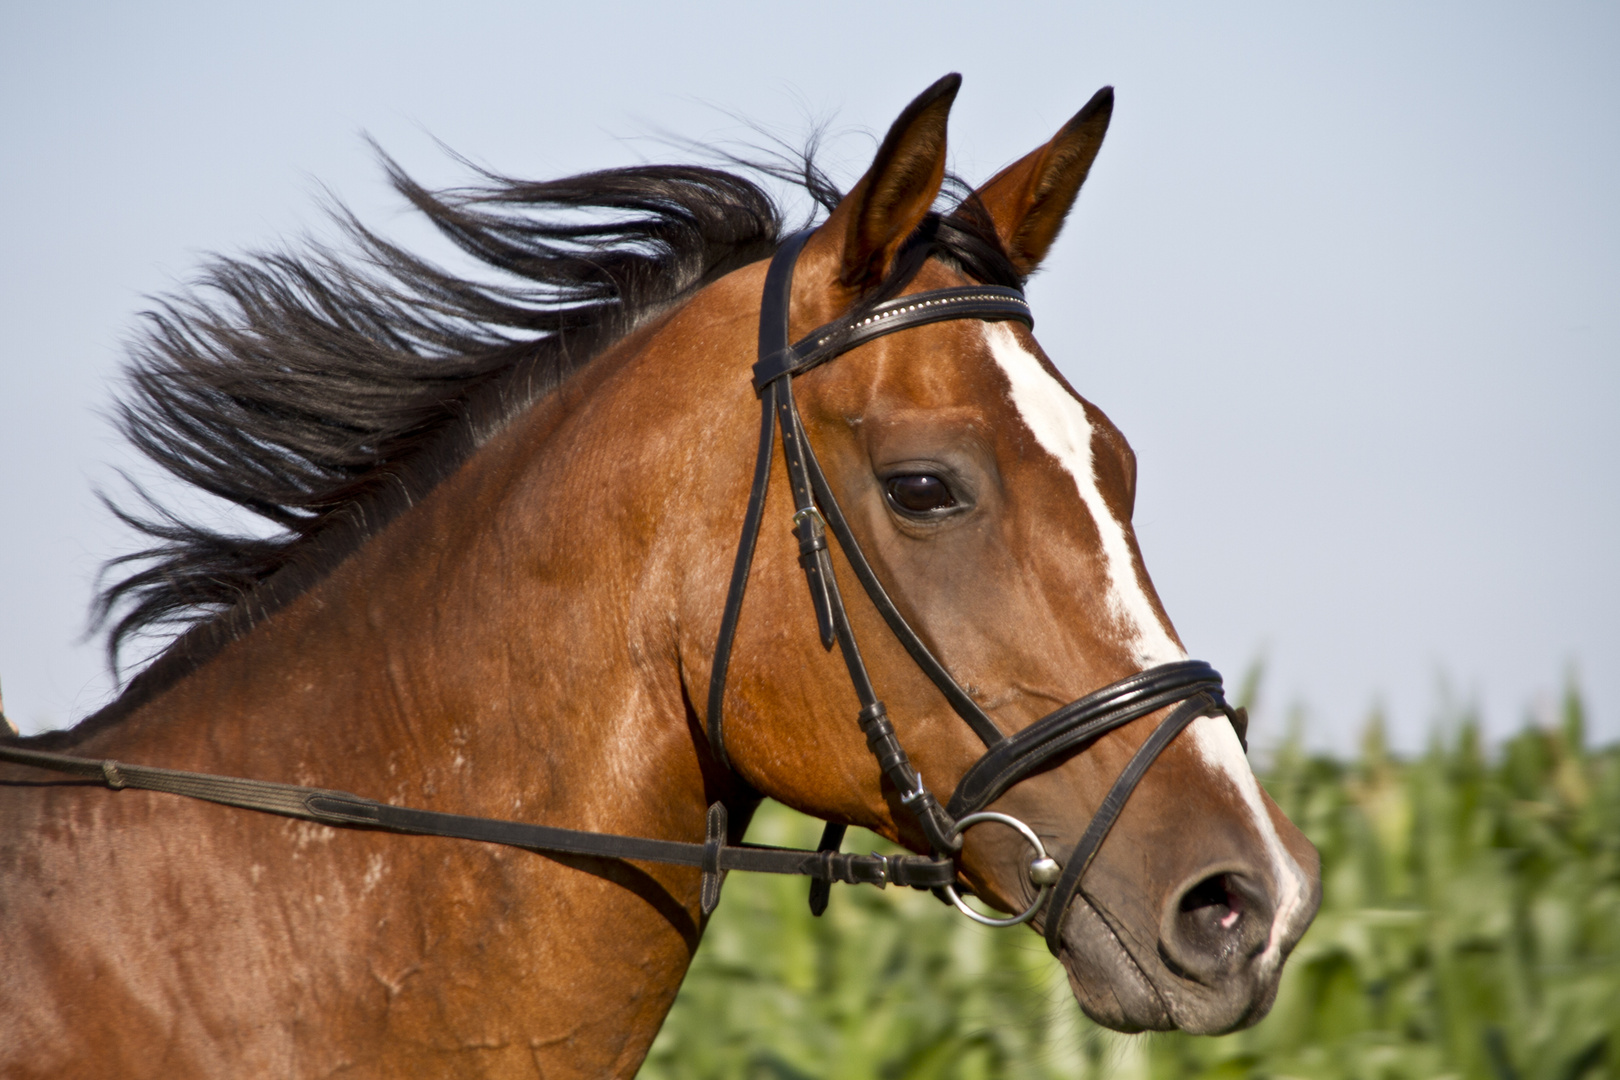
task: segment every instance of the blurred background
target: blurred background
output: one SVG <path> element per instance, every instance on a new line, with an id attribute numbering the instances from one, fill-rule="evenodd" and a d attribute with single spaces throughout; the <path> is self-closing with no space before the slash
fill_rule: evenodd
<path id="1" fill-rule="evenodd" d="M 1271 1014 L 1247 1031 L 1218 1037 L 1165 1033 L 1121 1036 L 1081 1017 L 1064 974 L 1035 934 L 977 926 L 924 893 L 838 886 L 822 919 L 810 916 L 803 882 L 733 873 L 686 981 L 641 1073 L 643 1080 L 707 1077 L 755 1080 L 1009 1078 L 1020 1080 L 1600 1080 L 1620 1076 L 1620 750 L 1587 747 L 1581 698 L 1569 693 L 1556 705 L 1553 725 L 1526 729 L 1485 754 L 1476 715 L 1442 713 L 1451 733 L 1416 755 L 1393 756 L 1379 724 L 1369 724 L 1354 756 L 1311 754 L 1292 741 L 1278 746 L 1262 768 L 1267 789 L 1322 853 L 1324 900 L 1318 916 L 1287 963 Z M 768 802 L 748 834 L 765 842 L 814 844 L 820 825 Z M 847 851 L 885 846 L 876 836 L 850 835 Z"/>
<path id="2" fill-rule="evenodd" d="M 115 687 L 84 621 L 98 567 L 133 544 L 94 496 L 122 490 L 121 471 L 201 513 L 122 447 L 107 421 L 126 341 L 149 297 L 184 288 L 209 252 L 236 254 L 331 234 L 320 204 L 339 199 L 384 234 L 449 257 L 387 190 L 365 134 L 430 185 L 469 179 L 447 149 L 507 174 L 537 178 L 690 154 L 670 139 L 717 147 L 830 130 L 823 163 L 847 185 L 901 106 L 946 70 L 966 76 L 951 123 L 953 168 L 976 181 L 1043 142 L 1102 84 L 1118 88 L 1114 126 L 1068 227 L 1030 291 L 1043 344 L 1076 387 L 1120 424 L 1140 456 L 1137 532 L 1160 594 L 1192 654 L 1212 661 L 1254 704 L 1257 761 L 1328 857 L 1329 903 L 1267 1024 L 1230 1040 L 1114 1040 L 1085 1026 L 1035 938 L 949 929 L 928 897 L 861 896 L 812 925 L 798 895 L 737 883 L 648 1070 L 651 1075 L 1017 1075 L 1606 1076 L 1620 915 L 1620 777 L 1611 745 L 1620 724 L 1620 6 L 1592 4 L 815 4 L 389 4 L 7 4 L 0 20 L 0 672 L 7 712 L 26 732 L 69 724 L 104 703 Z M 825 1008 L 837 1061 L 794 1042 L 761 979 L 797 1009 Z M 921 1027 L 875 1018 L 889 979 L 944 995 Z M 752 978 L 751 1005 L 705 1073 L 692 1040 Z M 810 966 L 747 966 L 778 945 Z M 786 837 L 805 826 L 769 810 L 759 828 Z M 887 964 L 839 973 L 837 949 Z"/>

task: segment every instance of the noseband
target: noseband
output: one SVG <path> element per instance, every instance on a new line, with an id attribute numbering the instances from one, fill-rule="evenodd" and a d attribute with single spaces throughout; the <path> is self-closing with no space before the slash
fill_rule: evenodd
<path id="1" fill-rule="evenodd" d="M 869 748 L 939 859 L 960 851 L 966 826 L 993 819 L 1019 830 L 1037 851 L 1029 873 L 1037 895 L 1024 912 L 1010 919 L 991 919 L 966 906 L 951 883 L 935 888 L 965 913 L 990 925 L 1012 925 L 1032 919 L 1051 894 L 1044 935 L 1054 956 L 1059 950 L 1063 917 L 1097 851 L 1148 768 L 1184 728 L 1201 715 L 1226 715 L 1244 739 L 1247 717 L 1224 702 L 1220 675 L 1207 663 L 1189 660 L 1160 665 L 1109 685 L 1060 708 L 1014 735 L 1005 735 L 932 654 L 893 603 L 856 540 L 809 443 L 792 395 L 793 378 L 875 338 L 923 324 L 960 319 L 1011 320 L 1033 326 L 1031 311 L 1019 290 L 993 286 L 965 286 L 904 295 L 832 321 L 789 344 L 789 316 L 794 267 L 811 229 L 785 240 L 772 260 L 764 283 L 754 384 L 763 406 L 755 473 L 716 648 L 709 686 L 707 732 L 713 752 L 728 768 L 723 705 L 730 657 L 762 519 L 778 427 L 795 507 L 792 521 L 823 647 L 838 646 L 861 707 L 857 719 Z M 964 775 L 943 807 L 910 762 L 874 690 L 851 627 L 832 567 L 826 534 L 831 531 L 867 595 L 909 655 L 986 746 L 986 752 Z M 1060 872 L 1031 828 L 1006 815 L 984 811 L 1013 785 L 1060 756 L 1088 746 L 1104 733 L 1169 706 L 1175 706 L 1143 743 L 1117 778 Z M 844 827 L 828 824 L 820 850 L 835 853 L 843 838 Z M 826 905 L 829 881 L 812 883 L 811 907 L 818 915 Z"/>
<path id="2" fill-rule="evenodd" d="M 1226 705 L 1218 672 L 1200 660 L 1163 664 L 1104 687 L 1006 736 L 942 666 L 898 611 L 866 560 L 809 445 L 792 396 L 792 378 L 877 337 L 926 323 L 969 318 L 1033 322 L 1020 292 L 986 285 L 934 290 L 885 301 L 819 328 L 794 344 L 787 340 L 793 267 L 810 231 L 789 237 L 768 268 L 762 304 L 755 384 L 763 403 L 758 458 L 711 671 L 706 734 L 717 758 L 730 767 L 724 736 L 724 688 L 738 620 L 761 523 L 778 425 L 793 492 L 793 524 L 823 646 L 838 645 L 861 705 L 857 720 L 879 765 L 928 839 L 933 856 L 840 853 L 845 826 L 828 824 L 817 852 L 729 842 L 726 807 L 718 802 L 709 807 L 704 844 L 626 836 L 396 806 L 336 790 L 136 765 L 5 745 L 16 737 L 0 737 L 0 760 L 85 777 L 111 788 L 157 791 L 329 825 L 448 837 L 578 855 L 684 865 L 702 869 L 701 910 L 714 911 L 725 872 L 736 870 L 809 876 L 812 911 L 822 913 L 833 881 L 931 889 L 980 922 L 1009 926 L 1032 919 L 1050 897 L 1044 935 L 1054 956 L 1060 950 L 1062 918 L 1093 858 L 1146 770 L 1178 734 L 1198 716 L 1226 715 L 1243 740 L 1247 717 Z M 830 529 L 870 599 L 907 652 L 988 748 L 964 775 L 944 807 L 928 789 L 903 749 L 861 658 L 834 575 L 826 537 Z M 1060 756 L 1083 749 L 1107 732 L 1169 706 L 1176 706 L 1139 748 L 1114 783 L 1064 865 L 1049 859 L 1037 834 L 1021 821 L 986 808 L 1016 783 Z M 994 820 L 1018 830 L 1036 851 L 1028 875 L 1037 895 L 1023 914 L 995 920 L 969 908 L 956 890 L 955 855 L 968 826 Z"/>

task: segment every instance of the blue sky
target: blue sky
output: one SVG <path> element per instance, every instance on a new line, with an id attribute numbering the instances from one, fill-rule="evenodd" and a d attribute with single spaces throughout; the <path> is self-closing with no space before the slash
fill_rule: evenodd
<path id="1" fill-rule="evenodd" d="M 1258 656 L 1268 663 L 1259 737 L 1274 739 L 1296 703 L 1314 745 L 1348 748 L 1370 707 L 1382 702 L 1400 744 L 1419 745 L 1443 702 L 1478 703 L 1492 732 L 1511 730 L 1578 671 L 1600 737 L 1620 738 L 1620 33 L 1614 5 L 1110 5 L 824 4 L 767 15 L 760 5 L 242 5 L 12 5 L 0 19 L 0 175 L 6 238 L 0 267 L 0 673 L 8 712 L 28 730 L 69 723 L 107 698 L 98 643 L 81 640 L 96 567 L 132 544 L 94 499 L 123 469 L 143 474 L 107 424 L 124 342 L 146 300 L 189 281 L 206 254 L 269 247 L 324 228 L 318 204 L 327 188 L 385 231 L 428 244 L 383 185 L 363 132 L 431 183 L 464 178 L 434 140 L 508 173 L 541 177 L 671 155 L 658 131 L 710 142 L 743 136 L 738 113 L 795 139 L 816 116 L 854 134 L 834 142 L 832 161 L 851 177 L 900 106 L 946 70 L 966 76 L 951 128 L 954 167 L 977 180 L 1043 141 L 1101 84 L 1117 86 L 1115 123 L 1072 221 L 1031 290 L 1040 338 L 1076 387 L 1122 426 L 1142 462 L 1137 524 L 1150 571 L 1189 649 L 1236 677 Z"/>

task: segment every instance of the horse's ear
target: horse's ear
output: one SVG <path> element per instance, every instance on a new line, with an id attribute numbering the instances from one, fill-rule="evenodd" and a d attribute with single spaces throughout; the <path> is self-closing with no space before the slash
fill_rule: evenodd
<path id="1" fill-rule="evenodd" d="M 1054 242 L 1103 142 L 1113 108 L 1113 88 L 1104 86 L 1047 144 L 1004 169 L 975 192 L 978 200 L 988 214 L 1007 253 L 1020 273 L 1027 276 L 1039 265 Z"/>
<path id="2" fill-rule="evenodd" d="M 938 80 L 907 106 L 888 131 L 869 170 L 833 211 L 805 254 L 841 243 L 836 274 L 838 284 L 856 294 L 878 283 L 889 269 L 901 245 L 923 221 L 940 190 L 945 170 L 947 117 L 961 82 L 961 75 L 953 73 Z"/>

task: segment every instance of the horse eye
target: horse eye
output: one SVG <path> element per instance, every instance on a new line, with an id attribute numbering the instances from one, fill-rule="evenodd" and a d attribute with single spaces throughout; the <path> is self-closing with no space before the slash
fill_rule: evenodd
<path id="1" fill-rule="evenodd" d="M 907 474 L 893 477 L 887 480 L 885 487 L 889 499 L 897 509 L 910 514 L 925 514 L 955 506 L 956 501 L 946 483 L 939 477 L 928 474 Z"/>

